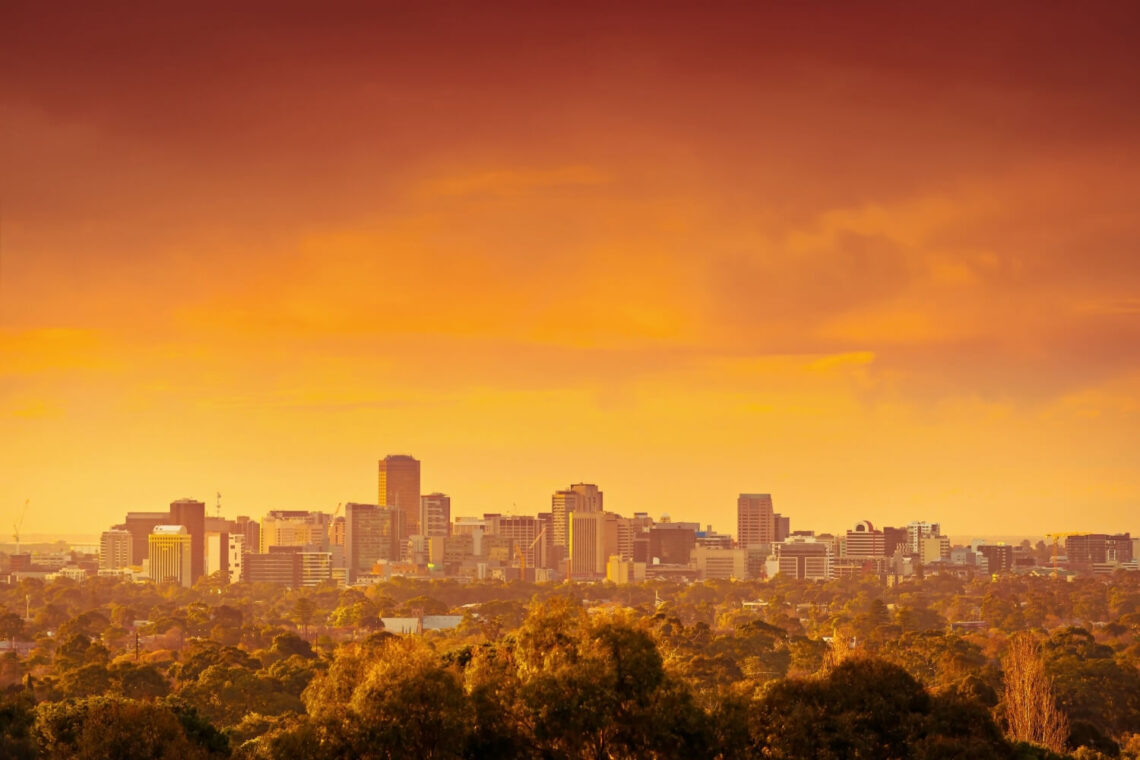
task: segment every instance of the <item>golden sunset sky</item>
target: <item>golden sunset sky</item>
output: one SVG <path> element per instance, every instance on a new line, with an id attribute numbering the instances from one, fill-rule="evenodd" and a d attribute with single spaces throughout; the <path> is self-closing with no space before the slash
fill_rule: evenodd
<path id="1" fill-rule="evenodd" d="M 2 138 L 0 250 L 0 508 L 4 532 L 30 497 L 24 533 L 98 533 L 130 510 L 161 509 L 178 497 L 222 498 L 226 515 L 375 501 L 377 459 L 404 452 L 423 460 L 423 490 L 450 493 L 455 514 L 549 510 L 551 492 L 572 482 L 598 482 L 612 511 L 666 513 L 735 533 L 735 495 L 767 491 L 795 529 L 844 530 L 862 518 L 885 524 L 931 519 L 953 534 L 1038 533 L 1056 530 L 1140 531 L 1140 18 L 1136 3 L 311 3 L 14 3 L 0 11 Z"/>

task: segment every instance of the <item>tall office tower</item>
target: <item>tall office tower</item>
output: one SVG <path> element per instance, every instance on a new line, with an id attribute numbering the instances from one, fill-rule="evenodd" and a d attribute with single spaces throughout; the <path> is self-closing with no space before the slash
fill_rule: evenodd
<path id="1" fill-rule="evenodd" d="M 168 523 L 171 515 L 167 512 L 127 512 L 122 527 L 131 534 L 131 557 L 133 563 L 140 564 L 149 556 L 148 539 L 156 526 Z"/>
<path id="2" fill-rule="evenodd" d="M 193 556 L 193 537 L 184 525 L 157 525 L 148 538 L 149 552 L 149 577 L 157 583 L 172 581 L 186 587 L 193 586 L 192 572 Z"/>
<path id="3" fill-rule="evenodd" d="M 606 568 L 606 528 L 607 518 L 604 512 L 573 512 L 570 517 L 569 542 L 569 556 L 572 576 L 578 578 L 594 578 L 604 576 Z"/>
<path id="4" fill-rule="evenodd" d="M 639 532 L 635 527 L 635 521 L 630 518 L 618 517 L 616 520 L 617 544 L 617 554 L 625 561 L 632 561 L 633 557 L 633 541 L 635 537 Z"/>
<path id="5" fill-rule="evenodd" d="M 349 503 L 345 505 L 345 564 L 350 582 L 355 581 L 359 574 L 369 574 L 378 561 L 398 561 L 401 557 L 401 540 L 403 512 L 377 505 Z"/>
<path id="6" fill-rule="evenodd" d="M 332 517 L 326 512 L 303 510 L 271 510 L 264 517 L 261 523 L 261 550 L 264 554 L 272 546 L 297 546 L 309 551 L 327 551 L 329 546 L 329 525 Z"/>
<path id="7" fill-rule="evenodd" d="M 232 523 L 229 531 L 231 535 L 243 535 L 243 550 L 248 553 L 255 553 L 259 550 L 260 544 L 260 524 L 247 516 L 239 515 Z"/>
<path id="8" fill-rule="evenodd" d="M 790 524 L 790 518 L 777 513 L 773 514 L 774 526 L 774 542 L 784 541 L 787 537 L 791 535 Z"/>
<path id="9" fill-rule="evenodd" d="M 131 563 L 132 535 L 128 530 L 114 529 L 101 533 L 99 561 L 99 570 L 113 570 L 128 567 Z"/>
<path id="10" fill-rule="evenodd" d="M 917 554 L 921 555 L 923 551 L 923 540 L 927 538 L 933 538 L 941 536 L 939 523 L 932 523 L 921 521 L 913 521 L 907 525 L 907 530 L 909 549 L 912 554 Z"/>
<path id="11" fill-rule="evenodd" d="M 230 583 L 237 583 L 241 581 L 243 575 L 244 563 L 244 558 L 247 553 L 245 545 L 245 535 L 238 533 L 229 534 L 227 567 L 229 571 L 229 577 Z"/>
<path id="12" fill-rule="evenodd" d="M 194 584 L 204 573 L 205 561 L 205 502 L 189 499 L 181 499 L 171 503 L 170 508 L 169 524 L 185 526 L 191 538 L 191 569 L 189 586 Z"/>
<path id="13" fill-rule="evenodd" d="M 776 539 L 776 523 L 771 494 L 749 494 L 741 493 L 738 498 L 737 508 L 738 512 L 738 541 L 741 548 L 774 543 Z"/>
<path id="14" fill-rule="evenodd" d="M 595 484 L 579 483 L 571 485 L 570 490 L 578 494 L 580 498 L 578 505 L 578 510 L 584 512 L 603 512 L 603 494 Z"/>
<path id="15" fill-rule="evenodd" d="M 844 557 L 859 559 L 885 556 L 885 541 L 883 532 L 875 529 L 870 521 L 862 521 L 852 529 L 847 531 L 842 553 Z"/>
<path id="16" fill-rule="evenodd" d="M 525 557 L 526 568 L 532 568 L 545 566 L 545 542 L 539 536 L 542 530 L 542 525 L 537 517 L 527 516 L 508 516 L 498 518 L 498 529 L 499 535 L 510 540 L 513 544 L 510 558 L 513 562 L 520 554 Z"/>
<path id="17" fill-rule="evenodd" d="M 579 509 L 580 494 L 571 490 L 561 490 L 555 492 L 552 497 L 553 533 L 553 545 L 559 547 L 569 547 L 569 518 L 571 513 L 579 511 L 588 511 Z"/>
<path id="18" fill-rule="evenodd" d="M 224 573 L 227 578 L 229 577 L 230 539 L 229 533 L 224 531 L 207 531 L 205 538 L 206 553 L 205 574 L 209 576 L 219 572 Z"/>
<path id="19" fill-rule="evenodd" d="M 419 518 L 421 489 L 421 472 L 419 460 L 407 455 L 390 455 L 379 461 L 379 505 L 398 509 L 404 514 L 403 527 L 404 533 L 400 538 L 419 533 Z"/>
<path id="20" fill-rule="evenodd" d="M 602 511 L 603 494 L 595 484 L 578 483 L 571 485 L 569 489 L 557 491 L 553 494 L 552 501 L 553 527 L 553 542 L 555 546 L 568 547 L 569 527 L 569 515 L 574 512 L 587 513 Z"/>
<path id="21" fill-rule="evenodd" d="M 419 533 L 426 537 L 444 537 L 450 534 L 451 514 L 451 508 L 450 497 L 439 492 L 420 496 Z"/>

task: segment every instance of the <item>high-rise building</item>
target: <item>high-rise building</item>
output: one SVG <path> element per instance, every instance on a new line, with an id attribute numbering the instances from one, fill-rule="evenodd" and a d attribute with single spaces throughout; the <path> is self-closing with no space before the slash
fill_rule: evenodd
<path id="1" fill-rule="evenodd" d="M 553 531 L 552 538 L 555 547 L 569 547 L 569 517 L 571 513 L 584 510 L 579 510 L 580 495 L 572 490 L 561 490 L 555 492 L 552 497 Z"/>
<path id="2" fill-rule="evenodd" d="M 347 503 L 345 507 L 345 562 L 349 582 L 355 581 L 359 574 L 369 574 L 377 562 L 383 561 L 392 562 L 400 560 L 401 556 L 403 512 L 397 509 L 365 504 Z"/>
<path id="3" fill-rule="evenodd" d="M 738 514 L 738 540 L 740 547 L 745 548 L 762 544 L 773 544 L 776 539 L 776 523 L 771 494 L 753 494 L 741 493 L 738 498 L 737 508 Z"/>
<path id="4" fill-rule="evenodd" d="M 148 566 L 149 570 L 149 577 L 157 583 L 172 582 L 188 587 L 193 586 L 192 569 L 193 537 L 184 525 L 160 525 L 155 527 L 148 540 L 149 550 Z"/>
<path id="5" fill-rule="evenodd" d="M 606 531 L 607 515 L 602 512 L 583 511 L 571 513 L 570 518 L 569 543 L 569 557 L 572 577 L 580 578 L 595 578 L 604 576 L 606 571 Z"/>
<path id="6" fill-rule="evenodd" d="M 778 542 L 786 540 L 791 534 L 790 521 L 790 517 L 775 513 L 773 516 L 774 530 L 774 541 Z"/>
<path id="7" fill-rule="evenodd" d="M 584 512 L 599 512 L 603 511 L 603 494 L 595 484 L 579 483 L 571 485 L 570 490 L 578 494 L 580 498 L 578 505 L 578 510 Z"/>
<path id="8" fill-rule="evenodd" d="M 936 537 L 940 536 L 940 524 L 921 521 L 913 521 L 907 525 L 907 530 L 909 549 L 910 554 L 922 555 L 923 540 L 927 538 Z"/>
<path id="9" fill-rule="evenodd" d="M 379 505 L 397 509 L 403 514 L 401 539 L 420 532 L 419 521 L 421 486 L 421 474 L 420 461 L 408 455 L 389 455 L 379 461 Z"/>
<path id="10" fill-rule="evenodd" d="M 861 559 L 877 558 L 886 556 L 884 535 L 882 531 L 876 530 L 870 521 L 862 521 L 852 529 L 847 531 L 841 554 L 844 558 Z"/>
<path id="11" fill-rule="evenodd" d="M 1129 533 L 1112 535 L 1101 533 L 1090 533 L 1065 537 L 1065 552 L 1069 563 L 1092 564 L 1100 564 L 1108 562 L 1127 563 L 1133 558 L 1131 537 Z"/>
<path id="12" fill-rule="evenodd" d="M 696 544 L 696 531 L 692 526 L 681 523 L 659 523 L 650 528 L 648 532 L 649 544 L 649 564 L 687 565 L 691 558 L 692 551 Z"/>
<path id="13" fill-rule="evenodd" d="M 528 568 L 544 567 L 546 562 L 544 541 L 538 538 L 542 529 L 538 518 L 529 516 L 507 516 L 498 518 L 498 530 L 500 535 L 510 540 L 515 548 L 512 552 L 511 561 L 519 554 L 525 557 L 525 563 Z"/>
<path id="14" fill-rule="evenodd" d="M 244 558 L 244 580 L 251 583 L 269 583 L 290 588 L 299 588 L 302 582 L 302 548 L 298 546 L 276 545 L 269 547 L 268 551 L 263 553 L 247 554 Z"/>
<path id="15" fill-rule="evenodd" d="M 922 563 L 926 564 L 947 561 L 950 559 L 951 549 L 948 536 L 932 535 L 934 536 L 926 536 L 921 539 L 919 550 L 919 557 Z"/>
<path id="16" fill-rule="evenodd" d="M 1013 567 L 1014 549 L 1011 545 L 999 544 L 981 544 L 976 547 L 977 553 L 985 557 L 987 565 L 987 571 L 992 574 L 1012 572 Z"/>
<path id="17" fill-rule="evenodd" d="M 140 564 L 149 557 L 149 536 L 157 525 L 170 523 L 170 514 L 168 510 L 163 512 L 127 512 L 122 528 L 131 534 L 131 557 L 133 563 Z"/>
<path id="18" fill-rule="evenodd" d="M 449 535 L 451 522 L 451 504 L 449 496 L 438 492 L 420 496 L 419 533 L 426 537 L 443 537 Z"/>
<path id="19" fill-rule="evenodd" d="M 589 513 L 602 511 L 603 495 L 596 485 L 583 483 L 572 484 L 569 489 L 557 491 L 553 494 L 552 501 L 553 529 L 553 545 L 560 547 L 569 547 L 569 515 L 574 512 Z"/>
<path id="20" fill-rule="evenodd" d="M 230 533 L 228 539 L 228 554 L 227 565 L 229 572 L 229 579 L 231 583 L 237 583 L 242 580 L 244 567 L 244 558 L 247 553 L 245 545 L 246 538 L 244 534 L 238 533 Z"/>
<path id="21" fill-rule="evenodd" d="M 243 550 L 248 553 L 254 553 L 258 551 L 260 546 L 260 524 L 256 521 L 245 515 L 239 515 L 232 523 L 229 530 L 230 535 L 239 534 L 243 536 Z"/>
<path id="22" fill-rule="evenodd" d="M 227 532 L 219 531 L 207 531 L 205 538 L 206 555 L 205 574 L 209 576 L 219 572 L 224 573 L 228 581 L 230 574 L 229 568 L 230 550 L 230 537 Z"/>
<path id="23" fill-rule="evenodd" d="M 191 573 L 189 586 L 194 584 L 204 573 L 205 563 L 205 502 L 189 499 L 181 499 L 170 503 L 169 524 L 185 526 L 191 538 Z"/>
<path id="24" fill-rule="evenodd" d="M 131 555 L 132 541 L 132 536 L 129 531 L 121 529 L 114 529 L 102 532 L 100 543 L 99 570 L 115 570 L 130 566 L 132 561 Z"/>
<path id="25" fill-rule="evenodd" d="M 305 510 L 272 510 L 264 516 L 260 526 L 261 542 L 261 552 L 265 554 L 271 546 L 293 546 L 300 547 L 308 551 L 329 551 L 329 527 L 332 517 L 326 512 Z"/>

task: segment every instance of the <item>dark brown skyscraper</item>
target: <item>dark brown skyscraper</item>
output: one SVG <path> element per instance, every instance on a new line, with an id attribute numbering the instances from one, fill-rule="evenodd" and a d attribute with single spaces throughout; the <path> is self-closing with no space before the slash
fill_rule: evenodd
<path id="1" fill-rule="evenodd" d="M 190 585 L 196 582 L 204 573 L 205 558 L 205 502 L 188 499 L 181 499 L 171 503 L 170 508 L 170 524 L 184 526 L 191 537 L 191 570 Z"/>
<path id="2" fill-rule="evenodd" d="M 379 461 L 379 505 L 396 508 L 403 514 L 403 536 L 420 533 L 419 526 L 420 496 L 420 462 L 413 457 L 405 455 L 390 455 Z"/>

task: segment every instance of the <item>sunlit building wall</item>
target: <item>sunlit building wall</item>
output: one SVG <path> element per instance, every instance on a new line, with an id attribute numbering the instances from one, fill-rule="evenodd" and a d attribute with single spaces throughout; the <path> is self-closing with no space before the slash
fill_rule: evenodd
<path id="1" fill-rule="evenodd" d="M 100 541 L 99 570 L 112 570 L 125 568 L 131 565 L 132 534 L 127 530 L 114 529 L 102 532 Z"/>
<path id="2" fill-rule="evenodd" d="M 743 493 L 739 495 L 737 504 L 738 530 L 737 536 L 740 547 L 746 548 L 762 544 L 770 544 L 776 541 L 776 523 L 774 515 L 771 494 L 753 494 Z"/>
<path id="3" fill-rule="evenodd" d="M 148 540 L 149 556 L 148 561 L 149 577 L 157 583 L 174 582 L 187 587 L 192 586 L 192 561 L 193 539 L 184 525 L 160 525 L 155 527 Z"/>
<path id="4" fill-rule="evenodd" d="M 400 540 L 420 532 L 419 523 L 421 488 L 421 465 L 419 460 L 407 455 L 390 455 L 379 461 L 378 491 L 379 505 L 397 509 L 402 513 L 403 519 L 399 525 L 401 531 Z"/>
<path id="5" fill-rule="evenodd" d="M 420 496 L 419 534 L 428 537 L 441 537 L 449 535 L 451 524 L 451 501 L 449 496 L 441 493 L 433 493 Z"/>
<path id="6" fill-rule="evenodd" d="M 607 558 L 606 551 L 606 514 L 599 512 L 575 512 L 570 515 L 570 538 L 569 554 L 572 576 L 578 578 L 593 578 L 605 576 Z"/>

